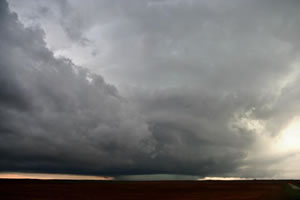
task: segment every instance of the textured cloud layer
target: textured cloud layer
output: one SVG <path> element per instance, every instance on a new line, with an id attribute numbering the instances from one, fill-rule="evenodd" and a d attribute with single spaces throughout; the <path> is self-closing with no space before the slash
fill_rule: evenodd
<path id="1" fill-rule="evenodd" d="M 1 2 L 1 30 L 0 34 L 1 45 L 0 49 L 1 63 L 0 115 L 1 119 L 0 127 L 1 131 L 0 149 L 1 155 L 0 168 L 5 171 L 22 170 L 51 172 L 98 173 L 120 173 L 130 169 L 135 162 L 135 157 L 147 154 L 151 149 L 151 145 L 147 143 L 150 133 L 146 124 L 139 115 L 132 110 L 126 101 L 120 97 L 116 88 L 106 83 L 101 76 L 91 74 L 86 70 L 74 65 L 69 59 L 57 59 L 53 57 L 53 53 L 46 48 L 41 30 L 26 28 L 19 22 L 16 15 L 8 12 L 7 3 Z"/>
<path id="2" fill-rule="evenodd" d="M 9 13 L 7 3 L 1 3 L 0 55 L 1 61 L 0 88 L 0 152 L 1 156 L 0 167 L 1 171 L 28 171 L 109 175 L 156 174 L 180 174 L 202 176 L 273 176 L 281 173 L 283 165 L 279 164 L 292 157 L 298 159 L 298 151 L 282 152 L 276 147 L 283 128 L 300 113 L 298 104 L 299 90 L 299 41 L 298 37 L 300 22 L 296 1 L 212 1 L 129 1 L 125 4 L 120 1 L 39 1 L 12 1 L 9 6 L 20 15 L 21 23 L 16 14 Z M 118 87 L 108 84 L 99 73 Z M 84 64 L 87 69 L 77 65 Z M 62 55 L 69 58 L 63 58 L 56 55 Z"/>

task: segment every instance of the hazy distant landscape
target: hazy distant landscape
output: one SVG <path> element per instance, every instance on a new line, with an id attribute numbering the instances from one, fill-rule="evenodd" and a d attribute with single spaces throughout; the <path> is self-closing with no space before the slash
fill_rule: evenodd
<path id="1" fill-rule="evenodd" d="M 55 199 L 60 200 L 69 199 L 80 200 L 78 199 L 89 200 L 99 199 L 116 200 L 138 200 L 142 199 L 147 200 L 157 199 L 166 200 L 228 200 L 293 200 L 300 199 L 300 192 L 292 190 L 287 183 L 292 183 L 296 185 L 300 183 L 300 181 L 276 180 L 223 181 L 78 181 L 56 180 L 0 180 L 0 196 L 2 200 L 33 199 L 46 200 Z"/>

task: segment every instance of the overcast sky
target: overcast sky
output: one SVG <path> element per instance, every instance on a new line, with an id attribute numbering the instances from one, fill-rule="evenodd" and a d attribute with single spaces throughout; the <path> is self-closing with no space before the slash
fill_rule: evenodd
<path id="1" fill-rule="evenodd" d="M 0 172 L 18 172 L 99 175 L 124 179 L 152 177 L 195 178 L 207 177 L 300 178 L 300 37 L 300 2 L 295 0 L 143 0 L 25 0 L 0 1 Z"/>

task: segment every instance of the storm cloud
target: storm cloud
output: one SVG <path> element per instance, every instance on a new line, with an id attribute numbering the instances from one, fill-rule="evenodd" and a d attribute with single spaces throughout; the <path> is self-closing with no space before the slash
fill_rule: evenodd
<path id="1" fill-rule="evenodd" d="M 0 155 L 0 170 L 12 172 L 35 172 L 103 175 L 127 178 L 133 175 L 167 174 L 171 175 L 214 176 L 265 177 L 300 176 L 293 168 L 287 172 L 283 166 L 286 161 L 297 163 L 299 150 L 283 151 L 279 141 L 286 126 L 299 115 L 300 80 L 299 75 L 299 31 L 300 24 L 299 3 L 295 1 L 180 1 L 102 1 L 18 1 L 0 2 Z"/>

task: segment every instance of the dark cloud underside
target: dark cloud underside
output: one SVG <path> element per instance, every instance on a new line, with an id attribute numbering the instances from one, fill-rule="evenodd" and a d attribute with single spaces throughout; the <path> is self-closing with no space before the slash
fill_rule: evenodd
<path id="1" fill-rule="evenodd" d="M 63 173 L 121 176 L 144 174 L 171 174 L 202 176 L 269 176 L 274 172 L 267 168 L 280 161 L 275 155 L 266 161 L 251 159 L 254 154 L 265 149 L 260 142 L 264 138 L 274 138 L 290 119 L 300 113 L 298 100 L 300 96 L 298 71 L 300 19 L 297 1 L 275 1 L 271 4 L 267 1 L 229 1 L 225 3 L 221 1 L 165 1 L 129 1 L 127 5 L 121 2 L 103 1 L 81 3 L 77 1 L 54 1 L 55 8 L 45 5 L 33 11 L 30 20 L 41 20 L 41 27 L 23 25 L 16 14 L 10 11 L 5 0 L 0 2 L 0 171 Z M 54 52 L 60 48 L 60 37 L 57 43 L 51 43 L 51 35 L 54 22 L 59 25 L 69 42 L 81 48 L 90 48 L 94 56 L 93 64 L 84 68 L 77 65 L 69 58 L 54 56 Z M 102 70 L 114 83 L 118 81 L 118 88 L 98 74 Z M 80 13 L 81 8 L 87 12 L 77 15 L 72 9 Z"/>

